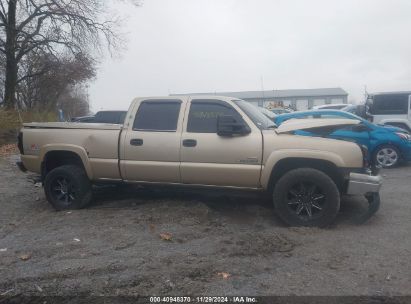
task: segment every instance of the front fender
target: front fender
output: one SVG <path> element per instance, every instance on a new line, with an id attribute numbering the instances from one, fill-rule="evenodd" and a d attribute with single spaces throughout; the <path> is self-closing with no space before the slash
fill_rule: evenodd
<path id="1" fill-rule="evenodd" d="M 349 167 L 345 162 L 341 156 L 335 153 L 327 151 L 314 150 L 302 149 L 280 149 L 272 152 L 267 159 L 264 165 L 261 176 L 261 184 L 264 189 L 267 189 L 271 174 L 274 168 L 278 162 L 284 159 L 291 158 L 295 158 L 314 159 L 323 161 L 327 161 L 331 163 L 340 168 Z"/>

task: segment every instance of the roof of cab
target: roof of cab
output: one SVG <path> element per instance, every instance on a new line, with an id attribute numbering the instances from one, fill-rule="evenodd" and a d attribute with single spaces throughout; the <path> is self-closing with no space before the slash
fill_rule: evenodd
<path id="1" fill-rule="evenodd" d="M 142 97 L 138 97 L 133 100 L 146 100 L 144 99 L 150 100 L 159 100 L 167 102 L 167 101 L 171 101 L 176 100 L 182 98 L 198 99 L 205 100 L 209 99 L 212 100 L 220 99 L 229 100 L 238 100 L 238 98 L 228 96 L 210 95 L 174 95 L 170 96 L 158 96 Z"/>

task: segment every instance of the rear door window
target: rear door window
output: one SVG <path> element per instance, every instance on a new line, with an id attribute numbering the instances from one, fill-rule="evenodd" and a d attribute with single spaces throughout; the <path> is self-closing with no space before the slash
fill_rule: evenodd
<path id="1" fill-rule="evenodd" d="M 160 132 L 172 132 L 177 130 L 177 125 L 180 111 L 181 103 L 182 102 L 178 100 L 168 101 L 154 100 L 156 101 L 143 101 L 140 105 L 138 110 L 136 116 L 133 126 L 133 130 L 147 131 Z"/>

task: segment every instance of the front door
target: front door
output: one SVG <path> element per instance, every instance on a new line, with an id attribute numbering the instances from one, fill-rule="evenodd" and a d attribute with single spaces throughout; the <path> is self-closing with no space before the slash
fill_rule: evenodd
<path id="1" fill-rule="evenodd" d="M 227 102 L 218 100 L 208 100 L 194 99 L 189 104 L 189 108 L 186 112 L 186 119 L 182 136 L 181 159 L 181 174 L 182 182 L 188 184 L 214 185 L 221 186 L 235 186 L 256 188 L 259 187 L 259 182 L 262 159 L 262 137 L 261 132 L 254 124 L 250 123 L 249 119 L 242 116 L 235 107 Z M 224 137 L 217 134 L 217 117 L 221 115 L 231 115 L 240 120 L 244 119 L 251 129 L 251 133 L 241 136 Z"/>
<path id="2" fill-rule="evenodd" d="M 121 166 L 123 178 L 130 181 L 180 183 L 180 174 L 179 170 L 180 160 L 180 147 L 183 117 L 185 103 L 181 100 L 177 99 L 148 99 L 137 102 L 136 107 L 138 107 L 134 120 L 131 120 L 130 125 L 127 130 L 122 136 L 121 159 Z"/>

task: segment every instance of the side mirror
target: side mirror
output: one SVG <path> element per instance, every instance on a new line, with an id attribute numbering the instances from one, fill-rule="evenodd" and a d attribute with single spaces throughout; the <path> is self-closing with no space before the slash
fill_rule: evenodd
<path id="1" fill-rule="evenodd" d="M 217 121 L 217 134 L 220 136 L 224 136 L 245 135 L 251 133 L 251 130 L 247 124 L 240 118 L 235 118 L 234 116 L 228 115 L 221 115 L 223 116 L 218 116 Z"/>

